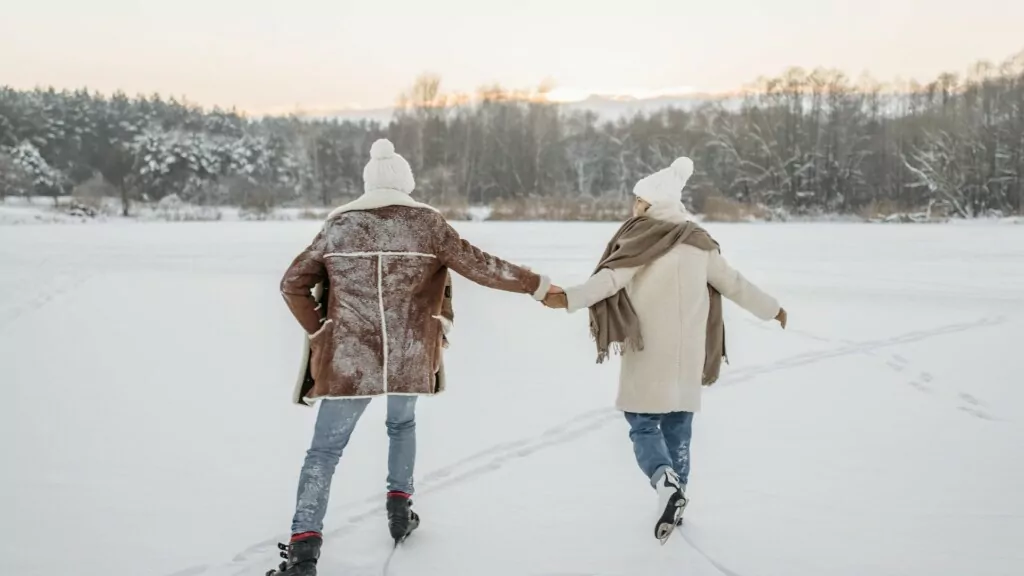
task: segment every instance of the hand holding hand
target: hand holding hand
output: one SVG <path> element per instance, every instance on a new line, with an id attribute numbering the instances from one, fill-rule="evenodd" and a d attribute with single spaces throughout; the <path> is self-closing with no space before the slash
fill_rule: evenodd
<path id="1" fill-rule="evenodd" d="M 547 294 L 542 302 L 544 306 L 553 309 L 566 309 L 568 306 L 567 297 L 564 291 L 560 286 L 552 285 L 549 289 Z"/>
<path id="2" fill-rule="evenodd" d="M 782 328 L 785 329 L 787 324 L 788 316 L 786 311 L 784 308 L 780 308 L 779 313 L 775 316 L 775 320 L 779 322 Z"/>

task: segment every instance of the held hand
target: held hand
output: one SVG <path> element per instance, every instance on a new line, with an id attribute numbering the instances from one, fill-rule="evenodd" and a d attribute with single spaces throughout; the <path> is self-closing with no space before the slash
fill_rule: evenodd
<path id="1" fill-rule="evenodd" d="M 779 322 L 782 328 L 785 329 L 787 324 L 788 316 L 786 310 L 783 308 L 781 308 L 775 318 L 775 320 Z"/>
<path id="2" fill-rule="evenodd" d="M 553 309 L 567 309 L 568 307 L 567 297 L 565 293 L 549 293 L 542 302 L 545 307 Z"/>
<path id="3" fill-rule="evenodd" d="M 542 302 L 544 306 L 553 309 L 566 309 L 568 306 L 567 297 L 564 291 L 560 286 L 552 285 L 549 289 L 547 294 Z"/>

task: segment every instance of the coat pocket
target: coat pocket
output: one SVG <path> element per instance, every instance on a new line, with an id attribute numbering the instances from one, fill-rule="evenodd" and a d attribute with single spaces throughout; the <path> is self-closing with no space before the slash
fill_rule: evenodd
<path id="1" fill-rule="evenodd" d="M 333 332 L 333 320 L 327 319 L 316 333 L 309 335 L 310 357 L 310 374 L 314 381 L 318 381 L 324 370 L 327 357 L 325 353 L 329 346 Z"/>

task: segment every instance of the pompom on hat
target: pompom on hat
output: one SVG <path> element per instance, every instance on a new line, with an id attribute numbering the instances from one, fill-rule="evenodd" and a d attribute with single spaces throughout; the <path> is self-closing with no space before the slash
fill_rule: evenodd
<path id="1" fill-rule="evenodd" d="M 372 144 L 370 151 L 370 160 L 363 169 L 364 191 L 369 192 L 383 189 L 400 191 L 410 195 L 415 188 L 415 180 L 409 163 L 400 155 L 395 152 L 394 144 L 387 139 L 379 139 Z"/>

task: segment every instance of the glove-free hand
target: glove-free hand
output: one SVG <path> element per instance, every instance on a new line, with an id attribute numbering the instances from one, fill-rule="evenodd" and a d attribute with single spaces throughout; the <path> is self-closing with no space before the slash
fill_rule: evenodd
<path id="1" fill-rule="evenodd" d="M 568 306 L 567 297 L 563 289 L 560 287 L 553 285 L 550 289 L 542 302 L 544 306 L 553 309 L 566 309 Z"/>
<path id="2" fill-rule="evenodd" d="M 779 322 L 782 328 L 785 329 L 787 324 L 788 318 L 787 312 L 784 308 L 781 308 L 775 318 L 775 320 Z"/>

